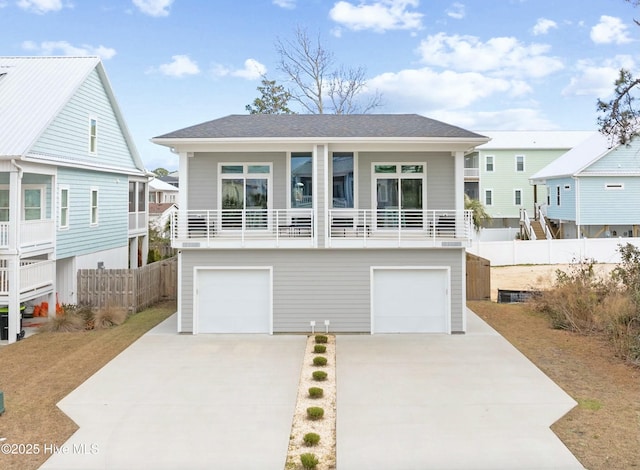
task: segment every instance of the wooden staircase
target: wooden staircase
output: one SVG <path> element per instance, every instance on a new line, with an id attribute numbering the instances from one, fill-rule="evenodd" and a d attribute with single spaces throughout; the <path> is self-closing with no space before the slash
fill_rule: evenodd
<path id="1" fill-rule="evenodd" d="M 536 220 L 532 222 L 531 226 L 536 236 L 537 241 L 538 240 L 544 240 L 546 239 L 546 235 L 544 230 L 540 224 L 541 223 L 537 220 Z"/>

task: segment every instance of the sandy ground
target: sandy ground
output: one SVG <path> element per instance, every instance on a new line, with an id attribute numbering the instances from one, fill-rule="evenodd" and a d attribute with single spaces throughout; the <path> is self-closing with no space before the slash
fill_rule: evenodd
<path id="1" fill-rule="evenodd" d="M 552 285 L 556 278 L 556 270 L 568 271 L 571 267 L 570 265 L 518 265 L 516 266 L 499 266 L 491 268 L 491 299 L 496 302 L 498 289 L 505 290 L 530 290 L 543 289 Z M 603 275 L 607 275 L 617 265 L 613 264 L 596 264 L 594 267 L 596 273 Z"/>

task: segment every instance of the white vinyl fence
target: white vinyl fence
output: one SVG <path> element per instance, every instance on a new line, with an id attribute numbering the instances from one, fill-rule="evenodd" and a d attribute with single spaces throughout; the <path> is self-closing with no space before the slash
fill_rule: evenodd
<path id="1" fill-rule="evenodd" d="M 583 259 L 592 259 L 599 263 L 616 263 L 620 262 L 619 246 L 630 243 L 640 248 L 640 238 L 584 238 L 582 239 L 528 240 L 493 241 L 489 242 L 473 241 L 466 251 L 473 254 L 490 260 L 492 266 L 502 266 L 526 264 L 567 264 Z"/>

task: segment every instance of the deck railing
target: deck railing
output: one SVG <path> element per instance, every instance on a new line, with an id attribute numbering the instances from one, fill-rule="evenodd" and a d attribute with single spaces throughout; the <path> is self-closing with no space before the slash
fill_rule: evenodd
<path id="1" fill-rule="evenodd" d="M 20 260 L 20 293 L 22 293 L 48 285 L 52 283 L 55 277 L 55 261 L 51 260 L 36 261 L 24 260 Z M 9 268 L 6 260 L 0 260 L 0 295 L 7 295 L 9 292 L 10 277 Z"/>
<path id="2" fill-rule="evenodd" d="M 54 221 L 52 219 L 20 221 L 20 247 L 23 248 L 35 247 L 50 244 L 52 245 L 54 241 L 55 228 Z M 6 249 L 10 247 L 10 222 L 0 222 L 0 249 Z"/>

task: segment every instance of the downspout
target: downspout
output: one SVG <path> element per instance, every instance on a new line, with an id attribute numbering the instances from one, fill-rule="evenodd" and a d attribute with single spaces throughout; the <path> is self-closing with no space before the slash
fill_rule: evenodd
<path id="1" fill-rule="evenodd" d="M 14 237 L 15 243 L 16 241 L 15 251 L 19 258 L 21 253 L 20 250 L 20 244 L 17 236 L 20 230 L 20 208 L 21 196 L 20 191 L 17 196 L 17 211 L 15 216 L 17 221 L 16 225 L 16 232 Z M 18 177 L 21 183 L 23 176 L 24 170 L 21 166 L 17 164 L 15 159 L 11 159 L 11 163 L 18 171 Z"/>

